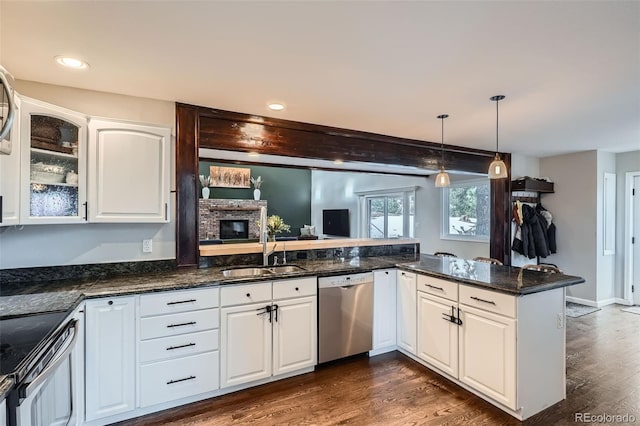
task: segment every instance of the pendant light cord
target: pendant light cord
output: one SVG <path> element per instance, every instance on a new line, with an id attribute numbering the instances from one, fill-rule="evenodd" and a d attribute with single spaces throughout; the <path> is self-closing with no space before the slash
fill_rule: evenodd
<path id="1" fill-rule="evenodd" d="M 441 168 L 444 168 L 444 117 L 442 117 L 441 120 Z"/>
<path id="2" fill-rule="evenodd" d="M 499 135 L 498 131 L 499 115 L 499 110 L 498 108 L 499 100 L 500 99 L 496 100 L 496 154 L 499 153 Z"/>

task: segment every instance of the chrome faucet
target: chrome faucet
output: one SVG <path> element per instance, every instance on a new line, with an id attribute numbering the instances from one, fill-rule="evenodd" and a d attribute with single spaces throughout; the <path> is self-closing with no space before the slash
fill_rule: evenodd
<path id="1" fill-rule="evenodd" d="M 263 234 L 262 245 L 263 243 L 263 266 L 269 266 L 268 263 L 269 255 L 273 254 L 275 251 L 277 246 L 277 242 L 270 251 L 269 249 L 268 251 L 268 235 L 266 231 Z"/>

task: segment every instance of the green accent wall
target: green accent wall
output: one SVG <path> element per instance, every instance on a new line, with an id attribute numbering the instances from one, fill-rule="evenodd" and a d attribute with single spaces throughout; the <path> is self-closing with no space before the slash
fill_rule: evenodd
<path id="1" fill-rule="evenodd" d="M 285 223 L 291 226 L 290 233 L 277 234 L 281 236 L 298 236 L 302 227 L 306 224 L 311 224 L 311 170 L 292 168 L 254 165 L 242 165 L 205 161 L 199 161 L 199 174 L 209 175 L 209 166 L 251 168 L 251 177 L 262 176 L 261 199 L 268 202 L 268 215 L 278 215 L 282 217 Z M 211 187 L 209 198 L 228 199 L 253 199 L 254 186 L 250 188 L 229 188 Z M 199 188 L 199 197 L 202 197 L 200 183 Z"/>

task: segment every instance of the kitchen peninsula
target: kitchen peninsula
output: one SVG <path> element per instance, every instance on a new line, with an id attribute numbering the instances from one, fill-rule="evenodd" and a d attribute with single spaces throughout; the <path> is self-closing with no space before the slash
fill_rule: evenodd
<path id="1" fill-rule="evenodd" d="M 132 371 L 139 369 L 139 376 L 121 377 L 131 390 L 131 399 L 117 411 L 100 411 L 88 403 L 83 424 L 105 424 L 244 389 L 259 384 L 313 371 L 315 360 L 309 367 L 236 386 L 224 386 L 219 377 L 224 377 L 224 363 L 219 364 L 217 354 L 227 350 L 224 334 L 223 311 L 233 312 L 235 307 L 223 308 L 231 302 L 224 294 L 244 296 L 269 283 L 269 289 L 296 287 L 315 298 L 316 277 L 373 271 L 375 276 L 391 277 L 393 299 L 398 298 L 389 317 L 380 311 L 374 312 L 374 328 L 382 322 L 396 324 L 392 345 L 381 351 L 397 350 L 448 378 L 518 418 L 524 419 L 564 398 L 564 287 L 584 282 L 580 277 L 531 271 L 464 260 L 409 253 L 390 256 L 350 257 L 346 252 L 344 257 L 292 261 L 301 269 L 291 272 L 240 278 L 224 276 L 223 270 L 240 266 L 199 269 L 171 269 L 161 272 L 133 274 L 93 279 L 49 280 L 51 267 L 36 271 L 4 270 L 0 310 L 14 320 L 22 315 L 54 311 L 71 313 L 83 306 L 87 320 L 99 309 L 105 320 L 115 312 L 130 312 L 122 333 L 132 341 L 124 341 Z M 209 372 L 195 375 L 213 378 L 204 382 L 186 381 L 175 396 L 162 390 L 169 385 L 149 387 L 157 367 L 182 359 L 191 363 L 191 358 L 218 362 L 209 366 Z M 197 322 L 211 322 L 213 328 L 194 333 L 151 339 L 144 335 L 145 325 L 175 317 L 198 316 Z M 159 362 L 144 361 L 151 356 L 147 345 L 191 335 L 195 338 L 210 335 L 207 340 L 188 347 L 183 357 Z M 96 382 L 106 370 L 87 368 L 85 381 L 86 397 L 95 400 Z M 93 329 L 83 344 L 88 364 L 95 344 L 100 345 L 99 329 Z M 3 372 L 0 383 L 11 384 L 12 372 Z M 378 294 L 373 306 L 389 305 L 389 299 L 380 299 Z M 28 281 L 19 282 L 23 272 Z M 200 349 L 200 344 L 210 349 Z"/>

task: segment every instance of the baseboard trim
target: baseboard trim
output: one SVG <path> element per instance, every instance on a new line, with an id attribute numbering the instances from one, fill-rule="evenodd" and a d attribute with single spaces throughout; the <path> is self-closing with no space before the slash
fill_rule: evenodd
<path id="1" fill-rule="evenodd" d="M 566 296 L 566 301 L 570 302 L 584 305 L 594 307 L 598 307 L 597 302 L 595 302 L 591 300 L 579 298 L 571 296 Z"/>
<path id="2" fill-rule="evenodd" d="M 634 304 L 626 299 L 620 298 L 612 298 L 599 301 L 594 301 L 570 296 L 566 296 L 566 301 L 584 305 L 599 308 L 613 304 L 620 304 L 630 306 Z"/>

